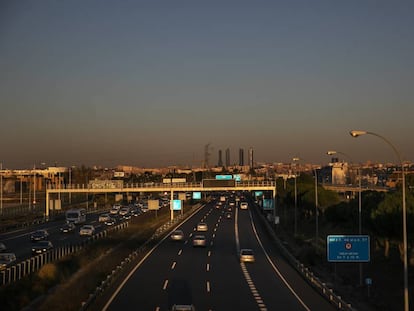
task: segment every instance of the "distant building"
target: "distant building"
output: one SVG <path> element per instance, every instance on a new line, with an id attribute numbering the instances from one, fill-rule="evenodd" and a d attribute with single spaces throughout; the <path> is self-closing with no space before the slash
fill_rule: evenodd
<path id="1" fill-rule="evenodd" d="M 239 166 L 244 166 L 244 151 L 241 147 L 239 150 Z"/>
<path id="2" fill-rule="evenodd" d="M 222 151 L 221 148 L 218 152 L 218 167 L 223 167 Z"/>
<path id="3" fill-rule="evenodd" d="M 231 165 L 230 158 L 230 150 L 228 147 L 225 151 L 225 166 L 228 167 Z"/>
<path id="4" fill-rule="evenodd" d="M 253 152 L 253 148 L 249 148 L 248 153 L 248 155 L 249 167 L 252 168 L 254 167 L 254 161 Z"/>

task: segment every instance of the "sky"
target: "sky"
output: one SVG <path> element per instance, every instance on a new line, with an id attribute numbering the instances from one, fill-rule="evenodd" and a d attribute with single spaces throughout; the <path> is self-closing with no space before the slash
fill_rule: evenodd
<path id="1" fill-rule="evenodd" d="M 398 162 L 398 156 L 385 141 L 371 134 L 353 139 L 349 134 L 349 130 L 364 130 L 381 135 L 393 145 L 403 160 L 414 161 L 414 17 L 414 1 L 365 0 L 329 1 L 313 0 L 259 1 L 169 0 L 164 1 L 114 0 L 42 0 L 22 1 L 2 0 L 0 5 L 0 161 L 4 168 L 29 168 L 44 163 L 48 166 L 95 165 L 109 167 L 124 165 L 154 167 L 178 165 L 199 166 L 203 160 L 205 146 L 209 143 L 209 165 L 216 165 L 218 150 L 231 149 L 231 162 L 238 162 L 238 149 L 253 148 L 256 162 L 291 162 L 294 156 L 310 163 L 325 164 L 329 162 L 328 150 L 335 150 L 347 155 L 353 162 Z"/>

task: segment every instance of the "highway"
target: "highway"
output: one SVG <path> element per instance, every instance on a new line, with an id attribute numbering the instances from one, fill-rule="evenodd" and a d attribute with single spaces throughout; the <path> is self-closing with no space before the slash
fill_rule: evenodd
<path id="1" fill-rule="evenodd" d="M 196 310 L 337 310 L 317 293 L 286 263 L 263 230 L 257 215 L 252 210 L 252 201 L 248 210 L 243 210 L 233 207 L 231 220 L 224 216 L 228 209 L 227 205 L 217 209 L 213 201 L 205 206 L 178 227 L 185 232 L 186 238 L 183 242 L 171 241 L 167 236 L 140 261 L 104 304 L 103 310 L 170 310 L 174 304 L 193 304 Z M 203 248 L 193 248 L 192 237 L 197 233 L 196 229 L 198 222 L 207 222 L 208 232 L 200 232 L 207 236 L 207 246 Z M 250 248 L 254 250 L 256 262 L 252 263 L 240 263 L 238 253 L 239 248 Z"/>
<path id="2" fill-rule="evenodd" d="M 82 226 L 78 224 L 74 231 L 69 233 L 61 233 L 60 229 L 66 221 L 64 219 L 60 220 L 52 221 L 29 227 L 11 231 L 0 234 L 0 242 L 3 242 L 8 248 L 8 252 L 15 253 L 18 263 L 25 260 L 32 256 L 31 247 L 35 242 L 30 242 L 30 236 L 32 232 L 41 229 L 46 229 L 49 234 L 48 240 L 52 242 L 55 248 L 60 246 L 79 243 L 79 242 L 88 238 L 84 236 L 79 236 L 79 228 Z M 108 228 L 103 224 L 98 222 L 98 215 L 104 211 L 98 212 L 87 214 L 87 220 L 84 224 L 91 224 L 95 226 L 97 233 Z"/>

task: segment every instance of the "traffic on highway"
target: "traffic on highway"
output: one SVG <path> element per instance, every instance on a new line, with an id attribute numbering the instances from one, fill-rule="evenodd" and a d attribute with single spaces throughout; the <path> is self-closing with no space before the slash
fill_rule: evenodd
<path id="1" fill-rule="evenodd" d="M 71 209 L 66 213 L 66 217 L 59 220 L 48 222 L 34 226 L 11 231 L 0 234 L 0 240 L 3 248 L 0 252 L 3 254 L 7 253 L 12 255 L 13 261 L 10 260 L 2 266 L 3 269 L 12 264 L 24 261 L 33 256 L 67 245 L 76 245 L 90 237 L 103 231 L 114 225 L 123 223 L 127 221 L 132 217 L 141 215 L 143 213 L 138 207 L 129 207 L 128 213 L 111 215 L 107 221 L 102 221 L 102 215 L 108 215 L 109 211 L 100 211 L 87 214 L 85 209 Z"/>
<path id="2" fill-rule="evenodd" d="M 133 269 L 127 276 L 105 299 L 98 308 L 105 310 L 277 310 L 336 310 L 333 306 L 322 297 L 285 261 L 260 224 L 259 215 L 252 200 L 246 194 L 242 194 L 244 204 L 234 203 L 234 194 L 227 192 L 225 202 L 217 198 L 208 203 L 164 237 Z"/>

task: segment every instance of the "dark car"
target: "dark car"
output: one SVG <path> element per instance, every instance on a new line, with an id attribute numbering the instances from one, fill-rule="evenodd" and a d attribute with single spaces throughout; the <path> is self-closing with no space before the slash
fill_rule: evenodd
<path id="1" fill-rule="evenodd" d="M 60 228 L 60 231 L 63 233 L 67 233 L 74 232 L 74 231 L 76 227 L 74 224 L 75 223 L 70 222 L 65 224 Z"/>
<path id="2" fill-rule="evenodd" d="M 54 248 L 52 242 L 43 240 L 44 241 L 40 241 L 32 245 L 32 254 L 34 255 L 44 253 Z"/>
<path id="3" fill-rule="evenodd" d="M 111 226 L 116 224 L 116 219 L 113 217 L 108 217 L 110 218 L 105 221 L 104 223 L 106 224 L 104 225 Z"/>
<path id="4" fill-rule="evenodd" d="M 49 235 L 47 230 L 43 229 L 39 230 L 38 230 L 32 233 L 30 237 L 31 241 L 40 241 L 45 240 L 47 239 Z"/>

